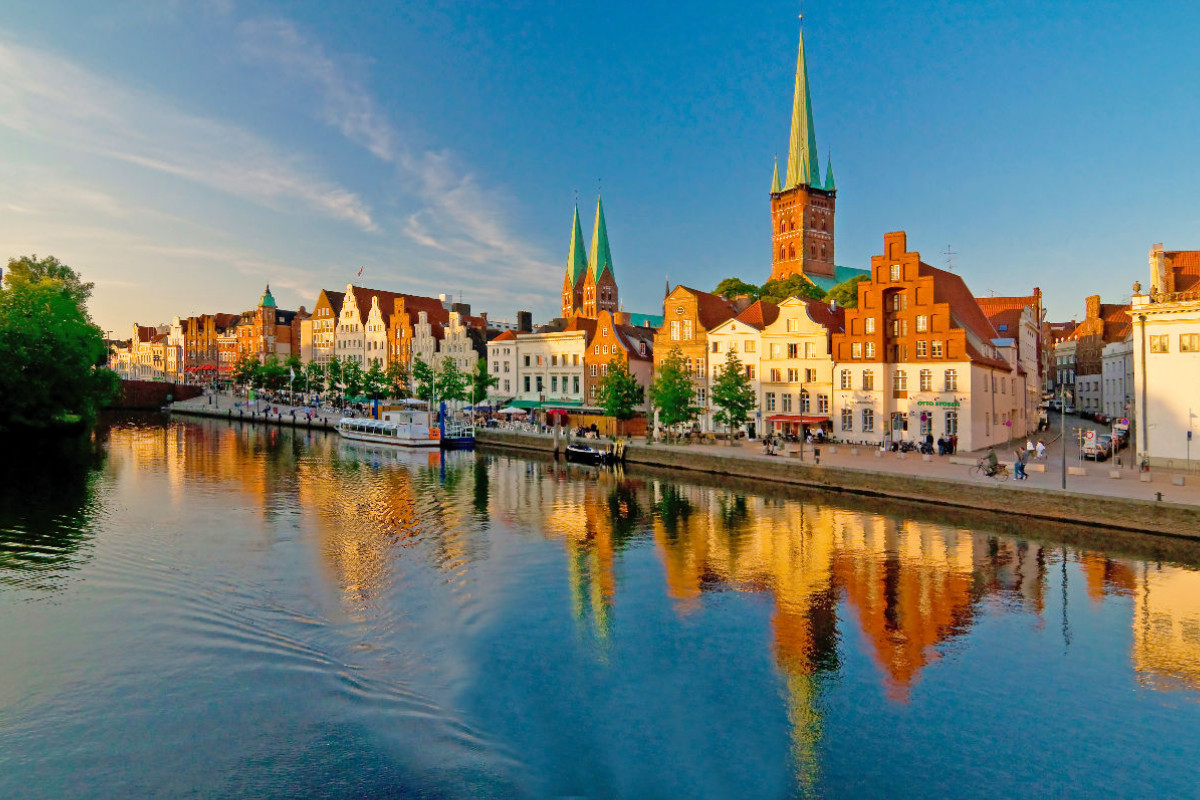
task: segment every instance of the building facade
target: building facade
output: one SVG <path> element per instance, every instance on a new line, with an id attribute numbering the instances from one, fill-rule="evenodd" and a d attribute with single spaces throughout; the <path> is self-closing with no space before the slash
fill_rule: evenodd
<path id="1" fill-rule="evenodd" d="M 762 415 L 767 431 L 802 436 L 814 429 L 837 434 L 834 384 L 836 372 L 832 354 L 832 337 L 845 331 L 845 310 L 817 301 L 799 298 L 789 298 L 778 305 L 778 317 L 763 329 L 761 349 Z"/>
<path id="2" fill-rule="evenodd" d="M 613 362 L 623 364 L 633 377 L 647 392 L 652 380 L 653 366 L 653 329 L 628 325 L 621 322 L 623 315 L 606 310 L 599 313 L 593 334 L 586 344 L 584 356 L 584 393 L 585 407 L 599 408 L 599 388 Z"/>
<path id="3" fill-rule="evenodd" d="M 709 349 L 708 333 L 722 323 L 736 316 L 740 310 L 736 303 L 719 296 L 679 285 L 664 298 L 664 322 L 655 332 L 653 349 L 655 373 L 659 370 L 663 361 L 678 348 L 695 388 L 695 403 L 699 410 L 702 430 L 711 431 L 711 412 L 708 395 L 709 385 L 708 371 Z"/>

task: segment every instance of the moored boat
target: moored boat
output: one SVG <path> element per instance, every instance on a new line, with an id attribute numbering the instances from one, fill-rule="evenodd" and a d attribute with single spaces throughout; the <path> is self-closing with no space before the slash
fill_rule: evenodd
<path id="1" fill-rule="evenodd" d="M 355 441 L 410 447 L 438 447 L 442 441 L 440 428 L 431 424 L 430 415 L 427 409 L 408 405 L 403 407 L 380 409 L 380 419 L 362 418 L 342 418 L 337 425 L 337 432 L 344 438 Z"/>
<path id="2" fill-rule="evenodd" d="M 605 464 L 612 460 L 612 455 L 608 450 L 577 443 L 571 443 L 565 449 L 564 454 L 568 460 L 581 463 L 598 464 Z"/>

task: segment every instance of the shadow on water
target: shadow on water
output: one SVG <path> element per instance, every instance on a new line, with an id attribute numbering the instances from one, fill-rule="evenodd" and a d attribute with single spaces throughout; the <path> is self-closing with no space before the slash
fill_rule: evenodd
<path id="1" fill-rule="evenodd" d="M 103 423 L 91 432 L 68 436 L 25 434 L 0 438 L 0 450 L 16 456 L 0 460 L 0 586 L 39 591 L 56 591 L 62 587 L 66 575 L 87 560 L 93 522 L 98 512 L 97 486 L 106 457 L 107 426 Z"/>

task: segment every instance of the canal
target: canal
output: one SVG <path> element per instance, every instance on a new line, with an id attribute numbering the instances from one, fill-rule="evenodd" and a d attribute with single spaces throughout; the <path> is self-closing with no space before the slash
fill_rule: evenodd
<path id="1" fill-rule="evenodd" d="M 0 478 L 0 797 L 646 797 L 1197 797 L 1200 743 L 1200 547 L 1171 540 L 1033 524 L 930 508 L 640 470 L 606 472 L 501 452 L 440 455 L 363 449 L 328 433 L 151 417 L 108 420 L 90 443 L 8 447 Z"/>

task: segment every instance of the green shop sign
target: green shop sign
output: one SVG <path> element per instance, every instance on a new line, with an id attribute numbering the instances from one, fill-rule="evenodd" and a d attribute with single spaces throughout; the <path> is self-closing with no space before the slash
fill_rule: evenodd
<path id="1" fill-rule="evenodd" d="M 957 408 L 961 405 L 958 400 L 948 400 L 950 401 L 942 400 L 933 401 L 927 400 L 917 401 L 917 406 L 926 406 L 949 407 Z"/>

